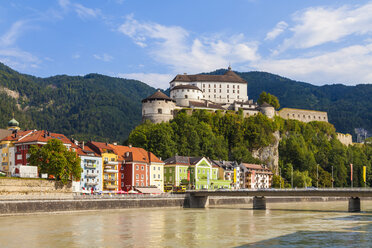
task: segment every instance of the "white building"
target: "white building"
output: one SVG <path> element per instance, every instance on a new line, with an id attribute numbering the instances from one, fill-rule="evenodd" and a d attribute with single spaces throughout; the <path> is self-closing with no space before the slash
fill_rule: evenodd
<path id="1" fill-rule="evenodd" d="M 92 190 L 96 192 L 98 191 L 102 191 L 102 157 L 97 154 L 91 149 L 87 146 L 85 146 L 83 141 L 80 147 L 75 150 L 81 159 L 81 166 L 82 170 L 80 183 L 80 187 L 79 191 L 86 191 L 91 192 Z"/>
<path id="2" fill-rule="evenodd" d="M 155 123 L 167 122 L 172 119 L 178 110 L 185 109 L 203 109 L 211 111 L 222 111 L 233 110 L 235 111 L 242 110 L 245 117 L 257 114 L 261 112 L 271 118 L 275 115 L 275 111 L 273 107 L 267 104 L 261 108 L 257 103 L 253 103 L 253 100 L 248 101 L 247 86 L 247 82 L 231 70 L 230 66 L 224 75 L 208 75 L 204 74 L 190 75 L 185 74 L 176 76 L 170 83 L 170 98 L 158 90 L 152 95 L 142 100 L 142 121 L 149 120 Z"/>
<path id="3" fill-rule="evenodd" d="M 241 165 L 243 166 L 244 170 L 245 184 L 245 188 L 254 189 L 270 188 L 272 184 L 272 178 L 273 174 L 269 168 L 268 168 L 264 165 L 252 164 L 242 163 Z"/>

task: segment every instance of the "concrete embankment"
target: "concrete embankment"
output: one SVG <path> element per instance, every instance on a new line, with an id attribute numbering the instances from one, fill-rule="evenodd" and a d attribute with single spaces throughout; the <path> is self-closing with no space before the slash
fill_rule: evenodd
<path id="1" fill-rule="evenodd" d="M 6 200 L 0 201 L 0 214 L 4 215 L 11 214 L 16 214 L 48 212 L 73 211 L 96 210 L 122 209 L 133 208 L 165 208 L 181 208 L 188 205 L 188 199 L 183 195 L 175 195 L 177 196 L 167 197 L 158 196 L 152 197 L 142 197 L 138 198 L 134 197 L 108 197 L 102 198 L 98 197 L 94 198 L 88 197 L 76 197 L 73 199 L 52 199 Z M 337 201 L 347 201 L 347 198 L 337 197 L 295 197 L 281 198 L 267 197 L 267 203 L 286 202 L 314 202 Z M 234 205 L 247 205 L 247 209 L 252 207 L 252 197 L 214 197 L 210 199 L 209 206 Z"/>

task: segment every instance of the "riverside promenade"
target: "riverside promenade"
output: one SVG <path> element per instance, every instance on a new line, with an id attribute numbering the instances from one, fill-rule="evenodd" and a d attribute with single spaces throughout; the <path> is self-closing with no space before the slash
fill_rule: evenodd
<path id="1" fill-rule="evenodd" d="M 308 189 L 255 189 L 257 190 L 246 189 L 231 191 L 226 190 L 216 191 L 188 191 L 187 196 L 189 199 L 189 208 L 203 208 L 209 206 L 209 197 L 223 196 L 238 197 L 246 197 L 248 196 L 253 197 L 253 209 L 266 209 L 266 197 L 343 197 L 348 198 L 349 205 L 348 210 L 350 212 L 360 212 L 360 198 L 368 198 L 372 197 L 372 189 L 368 188 L 339 188 L 327 189 L 312 188 Z"/>

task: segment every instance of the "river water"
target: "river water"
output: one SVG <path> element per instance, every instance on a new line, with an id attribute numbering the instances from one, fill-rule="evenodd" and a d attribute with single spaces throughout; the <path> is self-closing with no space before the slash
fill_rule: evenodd
<path id="1" fill-rule="evenodd" d="M 8 216 L 0 216 L 0 247 L 169 247 L 313 247 L 372 247 L 372 201 L 365 201 L 361 200 L 363 213 L 347 213 L 347 202 L 307 203 L 267 203 L 268 210 L 251 210 L 252 205 L 243 206 L 239 205 L 214 207 L 206 209 L 183 209 L 173 208 L 137 209 L 81 212 Z"/>

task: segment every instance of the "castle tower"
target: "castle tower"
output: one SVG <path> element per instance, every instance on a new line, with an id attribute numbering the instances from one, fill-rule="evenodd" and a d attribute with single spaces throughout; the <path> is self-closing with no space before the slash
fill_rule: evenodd
<path id="1" fill-rule="evenodd" d="M 275 115 L 275 108 L 271 105 L 265 102 L 259 107 L 261 112 L 261 113 L 265 115 L 269 118 L 273 118 Z"/>
<path id="2" fill-rule="evenodd" d="M 150 96 L 142 100 L 142 121 L 149 120 L 153 122 L 153 123 L 157 123 L 166 122 L 172 119 L 173 119 L 174 110 L 176 106 L 175 101 L 163 93 L 159 90 Z"/>
<path id="3" fill-rule="evenodd" d="M 185 84 L 183 85 L 178 85 L 171 88 L 170 93 L 170 97 L 176 101 L 177 106 L 185 107 L 189 107 L 190 106 L 189 102 L 191 101 L 196 102 L 201 102 L 203 98 L 203 93 L 201 89 L 194 85 Z"/>

